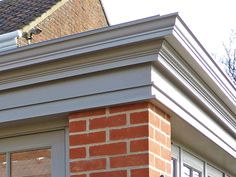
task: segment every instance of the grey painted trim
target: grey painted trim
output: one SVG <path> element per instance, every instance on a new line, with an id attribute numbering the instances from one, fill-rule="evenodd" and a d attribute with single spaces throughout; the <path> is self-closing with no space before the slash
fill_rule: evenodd
<path id="1" fill-rule="evenodd" d="M 13 90 L 10 92 L 4 92 L 0 94 L 0 109 L 2 113 L 6 110 L 15 109 L 29 106 L 33 105 L 33 106 L 65 100 L 65 101 L 80 98 L 82 99 L 86 97 L 96 97 L 97 95 L 110 94 L 113 92 L 123 92 L 126 90 L 138 90 L 141 88 L 151 85 L 150 78 L 150 70 L 151 66 L 146 64 L 134 67 L 130 67 L 129 69 L 124 68 L 119 70 L 112 70 L 105 72 L 96 73 L 95 75 L 91 75 L 83 77 L 70 78 L 66 80 L 61 80 L 50 84 L 48 83 L 21 89 Z M 0 119 L 3 119 L 2 115 L 0 115 Z"/>
<path id="2" fill-rule="evenodd" d="M 60 115 L 56 114 L 58 115 L 49 115 L 35 119 L 29 119 L 21 121 L 15 121 L 5 122 L 4 124 L 0 124 L 0 139 L 2 139 L 12 137 L 27 135 L 32 134 L 36 134 L 42 132 L 47 132 L 59 130 L 64 130 L 66 126 L 67 128 L 68 126 L 68 122 L 67 115 Z"/>
<path id="3" fill-rule="evenodd" d="M 49 116 L 55 114 L 64 113 L 81 110 L 86 109 L 101 107 L 114 105 L 119 104 L 147 100 L 152 99 L 155 97 L 149 94 L 152 86 L 144 86 L 142 87 L 132 88 L 123 90 L 119 90 L 111 92 L 99 93 L 99 94 L 83 96 L 81 97 L 64 99 L 55 101 L 32 105 L 10 109 L 2 110 L 0 116 L 0 123 L 25 119 L 43 116 Z"/>
<path id="4" fill-rule="evenodd" d="M 96 52 L 95 54 L 85 55 L 74 57 L 67 58 L 66 60 L 61 60 L 55 63 L 47 63 L 39 65 L 34 65 L 29 68 L 31 69 L 24 69 L 24 68 L 12 71 L 7 72 L 3 72 L 0 76 L 0 90 L 4 90 L 35 84 L 66 78 L 88 74 L 103 71 L 129 66 L 150 62 L 153 62 L 157 60 L 157 55 L 161 47 L 162 41 L 155 41 L 151 42 L 147 42 L 127 47 L 126 46 L 118 48 L 104 52 Z"/>
<path id="5" fill-rule="evenodd" d="M 124 24 L 70 36 L 24 47 L 7 52 L 0 53 L 0 77 L 5 77 L 1 82 L 1 100 L 0 122 L 10 121 L 62 113 L 85 109 L 150 99 L 157 100 L 194 127 L 216 144 L 234 157 L 236 156 L 234 141 L 235 133 L 234 121 L 236 112 L 235 105 L 235 88 L 219 70 L 216 65 L 180 19 L 177 14 L 153 17 Z M 152 71 L 151 67 L 154 62 L 157 68 L 162 65 L 161 69 L 171 76 L 165 80 L 157 73 L 158 78 L 152 79 Z M 208 127 L 204 126 L 204 121 L 187 110 L 187 106 L 193 108 L 197 114 L 205 117 L 212 122 Z M 216 132 L 222 132 L 229 137 L 229 140 L 223 140 L 214 134 L 214 126 L 218 128 Z M 179 98 L 191 104 L 186 106 L 180 103 L 173 93 L 181 94 Z M 221 121 L 221 128 L 215 126 L 214 122 L 216 118 Z M 127 80 L 123 82 L 115 82 L 114 76 Z M 199 101 L 203 98 L 204 105 L 198 106 Z M 163 39 L 167 41 L 170 47 L 166 47 L 168 44 L 162 43 Z M 178 80 L 175 86 L 170 82 Z M 182 87 L 177 93 L 176 86 Z M 174 89 L 172 93 L 166 88 Z M 146 73 L 145 78 L 139 77 Z M 27 93 L 29 99 L 24 99 Z M 11 100 L 11 105 L 5 101 Z M 214 113 L 217 118 L 211 117 Z M 72 89 L 70 93 L 67 88 Z M 48 94 L 49 89 L 52 94 Z"/>
<path id="6" fill-rule="evenodd" d="M 166 39 L 171 45 L 185 60 L 205 82 L 209 85 L 210 89 L 214 91 L 220 99 L 224 101 L 225 103 L 234 113 L 236 116 L 236 85 L 233 84 L 230 79 L 226 73 L 222 71 L 214 59 L 208 54 L 204 48 L 192 33 L 180 17 L 177 17 L 173 33 L 173 35 L 168 36 Z"/>
<path id="7" fill-rule="evenodd" d="M 151 95 L 151 78 L 150 74 L 151 68 L 150 64 L 142 64 L 144 65 L 135 66 L 118 70 L 110 70 L 105 72 L 95 73 L 95 74 L 82 77 L 75 77 L 65 80 L 61 80 L 50 84 L 47 83 L 26 88 L 25 87 L 7 92 L 3 92 L 0 96 L 1 103 L 0 106 L 0 122 L 4 122 L 48 115 L 63 113 L 84 109 L 99 107 L 103 106 L 143 100 L 155 98 Z"/>
<path id="8" fill-rule="evenodd" d="M 222 123 L 222 125 L 226 125 L 227 128 L 232 132 L 235 137 L 236 135 L 236 121 L 235 117 L 236 117 L 235 113 L 225 106 L 225 105 L 220 98 L 216 96 L 216 95 L 206 83 L 204 83 L 203 79 L 198 76 L 188 64 L 188 63 L 181 58 L 167 43 L 165 43 L 162 48 L 160 52 L 159 62 L 169 71 L 172 73 L 173 77 L 174 77 L 186 87 L 196 98 L 203 105 L 207 107 L 207 109 L 211 111 L 215 115 L 213 119 L 216 119 Z"/>
<path id="9" fill-rule="evenodd" d="M 0 53 L 4 51 L 11 50 L 17 48 L 17 43 L 16 38 L 20 36 L 21 36 L 21 32 L 22 31 L 19 30 L 15 31 L 7 33 L 0 35 Z"/>
<path id="10" fill-rule="evenodd" d="M 65 157 L 64 150 L 65 152 L 64 146 L 65 142 L 64 137 L 64 131 L 60 130 L 62 131 L 57 131 L 45 133 L 34 134 L 3 139 L 0 140 L 0 152 L 4 152 L 2 153 L 9 152 L 20 151 L 36 149 L 41 148 L 46 148 L 50 147 L 52 150 L 52 177 L 65 177 Z M 10 162 L 8 165 L 9 166 Z"/>
<path id="11" fill-rule="evenodd" d="M 164 80 L 158 80 L 158 84 L 155 84 L 155 86 L 152 90 L 154 95 L 156 95 L 156 99 L 164 105 L 176 115 L 181 118 L 203 134 L 216 144 L 227 152 L 236 159 L 236 147 L 235 138 L 231 135 L 229 133 L 225 132 L 223 128 L 218 125 L 209 117 L 202 112 L 202 110 L 198 110 L 199 108 L 191 102 L 193 101 L 187 99 L 184 95 L 180 94 L 176 95 L 177 93 L 176 88 L 175 88 L 169 83 Z M 204 121 L 200 120 L 202 119 L 206 119 Z M 166 90 L 168 90 L 168 93 L 166 93 Z"/>
<path id="12" fill-rule="evenodd" d="M 35 65 L 41 63 L 52 61 L 61 60 L 66 57 L 70 57 L 103 50 L 126 45 L 130 45 L 139 42 L 141 43 L 145 41 L 165 38 L 191 67 L 193 68 L 208 86 L 227 106 L 234 114 L 234 118 L 236 114 L 236 99 L 235 88 L 219 69 L 214 61 L 209 56 L 204 49 L 186 26 L 183 21 L 179 18 L 177 14 L 171 14 L 169 15 L 152 17 L 148 18 L 97 30 L 70 36 L 20 48 L 9 52 L 0 54 L 1 58 L 0 63 L 0 71 L 4 71 L 12 69 L 16 69 L 24 66 Z M 24 85 L 25 79 L 20 77 L 24 81 L 18 82 L 18 86 Z M 46 78 L 52 74 L 50 73 L 45 73 Z M 10 88 L 11 84 L 10 83 L 4 88 Z M 9 80 L 5 80 L 7 83 Z"/>
<path id="13" fill-rule="evenodd" d="M 65 129 L 65 159 L 66 157 L 65 163 L 65 167 L 66 177 L 70 177 L 70 159 L 69 161 L 70 157 L 70 150 L 69 146 L 70 148 L 69 141 L 69 129 L 67 126 Z"/>
<path id="14" fill-rule="evenodd" d="M 60 60 L 67 57 L 89 53 L 120 46 L 148 40 L 158 39 L 171 34 L 174 26 L 177 14 L 172 14 L 170 15 L 153 17 L 132 22 L 114 26 L 92 31 L 64 37 L 40 43 L 22 47 L 19 48 L 10 52 L 0 53 L 1 60 L 0 61 L 0 71 L 4 71 L 8 70 L 41 63 L 45 62 L 50 61 Z"/>

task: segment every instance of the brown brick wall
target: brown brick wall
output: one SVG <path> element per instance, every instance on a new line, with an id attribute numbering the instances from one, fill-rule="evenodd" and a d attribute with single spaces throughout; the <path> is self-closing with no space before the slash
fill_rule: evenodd
<path id="1" fill-rule="evenodd" d="M 150 103 L 144 102 L 125 105 L 83 111 L 71 114 L 69 118 L 70 161 L 70 167 L 71 177 L 158 177 L 163 174 L 166 177 L 170 177 L 171 169 L 171 163 L 170 118 L 165 112 Z"/>
<path id="2" fill-rule="evenodd" d="M 58 9 L 52 14 L 41 22 L 36 27 L 43 31 L 38 35 L 34 35 L 33 38 L 32 43 L 35 43 L 60 37 L 67 35 L 78 33 L 107 26 L 107 22 L 102 8 L 99 0 L 69 0 L 65 4 Z M 21 46 L 27 44 L 26 40 L 21 38 L 17 43 Z"/>

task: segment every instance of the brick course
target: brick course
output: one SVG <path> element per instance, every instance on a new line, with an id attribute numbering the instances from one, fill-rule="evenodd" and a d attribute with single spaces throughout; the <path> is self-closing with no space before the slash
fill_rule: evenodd
<path id="1" fill-rule="evenodd" d="M 170 130 L 170 117 L 163 111 L 152 104 L 147 102 L 140 103 L 135 103 L 104 108 L 81 111 L 73 113 L 69 116 L 69 122 L 71 130 L 70 131 L 70 167 L 71 177 L 81 176 L 88 177 L 116 177 L 157 177 L 163 174 L 167 177 L 170 177 L 171 157 Z M 84 121 L 86 122 L 86 129 L 81 131 L 81 127 L 84 127 Z M 80 128 L 74 128 L 75 124 Z M 77 125 L 80 123 L 83 125 Z"/>

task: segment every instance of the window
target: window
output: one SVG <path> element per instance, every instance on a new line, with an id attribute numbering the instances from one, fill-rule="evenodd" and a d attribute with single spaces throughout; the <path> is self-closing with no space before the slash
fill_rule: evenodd
<path id="1" fill-rule="evenodd" d="M 207 164 L 207 173 L 208 177 L 223 177 L 223 173 L 219 170 L 211 166 L 212 165 Z"/>
<path id="2" fill-rule="evenodd" d="M 185 164 L 184 163 L 183 170 L 183 177 L 201 177 L 201 172 Z"/>
<path id="3" fill-rule="evenodd" d="M 44 133 L 36 134 L 16 137 L 12 138 L 8 138 L 0 140 L 0 177 L 65 177 L 65 164 L 64 135 L 64 131 L 54 131 L 56 132 Z"/>
<path id="4" fill-rule="evenodd" d="M 172 144 L 171 151 L 172 151 L 171 170 L 171 177 L 218 177 L 229 177 L 228 174 L 226 174 L 218 169 L 214 167 L 207 162 L 186 151 L 186 150 L 182 148 Z"/>
<path id="5" fill-rule="evenodd" d="M 182 174 L 184 174 L 181 176 L 188 177 L 201 177 L 204 171 L 204 162 L 200 159 L 184 150 L 182 150 L 181 153 L 183 161 Z"/>

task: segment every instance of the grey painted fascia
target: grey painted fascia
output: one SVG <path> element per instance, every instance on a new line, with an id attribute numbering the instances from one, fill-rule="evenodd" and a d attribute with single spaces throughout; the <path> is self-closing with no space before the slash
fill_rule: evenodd
<path id="1" fill-rule="evenodd" d="M 170 71 L 164 62 L 164 58 L 158 59 L 161 60 L 157 68 L 153 68 L 152 72 L 153 90 L 153 95 L 156 95 L 156 99 L 166 106 L 170 110 L 167 112 L 172 112 L 179 117 L 194 127 L 207 137 L 224 149 L 230 154 L 236 158 L 236 144 L 235 140 L 236 136 L 236 132 L 235 123 L 228 124 L 232 122 L 226 122 L 222 116 L 218 114 L 213 115 L 204 110 L 208 109 L 215 112 L 214 108 L 207 104 L 204 98 L 194 92 L 194 88 L 189 87 L 183 83 L 183 80 L 177 71 L 175 72 Z M 193 99 L 189 98 L 189 93 L 194 93 L 197 98 Z M 225 131 L 223 124 L 227 126 L 228 131 Z M 219 125 L 219 121 L 215 118 L 221 118 L 221 122 Z M 201 102 L 201 106 L 199 109 L 199 102 Z M 176 77 L 176 80 L 172 79 Z M 203 109 L 204 106 L 207 109 Z M 177 116 L 173 116 L 174 119 Z"/>
<path id="2" fill-rule="evenodd" d="M 86 74 L 91 74 L 96 72 L 103 71 L 129 66 L 153 62 L 157 61 L 157 56 L 163 42 L 163 40 L 159 40 L 157 41 L 150 41 L 144 42 L 130 46 L 123 46 L 118 48 L 110 49 L 104 52 L 97 52 L 86 55 L 80 55 L 66 58 L 66 59 L 55 62 L 45 63 L 38 65 L 33 65 L 29 67 L 25 68 L 20 68 L 16 70 L 9 70 L 1 73 L 0 78 L 0 91 L 36 84 L 63 79 L 76 76 L 82 76 Z"/>
<path id="3" fill-rule="evenodd" d="M 0 53 L 0 100 L 0 123 L 42 116 L 46 116 L 80 110 L 138 101 L 151 100 L 159 101 L 162 105 L 166 105 L 170 104 L 169 108 L 176 112 L 184 121 L 198 121 L 190 111 L 185 109 L 185 106 L 177 103 L 182 100 L 171 98 L 166 89 L 160 90 L 161 83 L 156 80 L 152 83 L 151 76 L 151 68 L 154 63 L 156 68 L 160 63 L 164 65 L 168 63 L 171 67 L 162 67 L 166 70 L 177 72 L 187 84 L 183 86 L 192 92 L 184 92 L 185 96 L 192 98 L 193 105 L 197 105 L 196 101 L 202 98 L 207 102 L 206 106 L 196 106 L 199 112 L 207 113 L 211 111 L 220 112 L 219 118 L 223 117 L 221 126 L 227 134 L 229 132 L 235 137 L 235 129 L 229 127 L 226 118 L 235 119 L 235 104 L 233 88 L 228 80 L 222 76 L 221 80 L 215 77 L 216 73 L 220 72 L 213 61 L 208 62 L 209 56 L 200 45 L 181 21 L 177 14 L 170 14 L 172 15 L 153 17 L 133 22 L 61 38 L 20 48 L 10 51 Z M 227 142 L 218 145 L 228 152 L 233 152 L 235 158 L 235 145 Z M 200 132 L 205 135 L 202 128 L 204 121 L 194 126 Z M 185 67 L 176 64 L 181 60 L 189 66 Z M 173 77 L 168 77 L 168 82 L 171 82 L 173 78 L 177 79 L 181 78 L 174 75 Z M 211 141 L 219 140 L 209 134 L 208 137 Z M 174 50 L 169 52 L 164 50 L 167 45 Z M 172 54 L 173 58 L 168 58 L 165 54 Z M 115 85 L 115 76 L 120 78 Z M 222 87 L 222 85 L 229 85 L 229 88 Z M 69 62 L 69 59 L 79 63 Z M 144 75 L 147 74 L 145 78 L 139 77 Z M 182 72 L 187 72 L 187 77 Z M 228 93 L 232 88 L 232 94 Z M 164 38 L 167 42 L 162 43 Z M 125 78 L 126 82 L 121 82 Z M 189 78 L 193 79 L 189 83 Z"/>
<path id="4" fill-rule="evenodd" d="M 214 119 L 218 121 L 223 125 L 225 125 L 228 130 L 236 137 L 236 123 L 234 110 L 229 109 L 225 104 L 215 93 L 204 81 L 198 74 L 194 72 L 193 68 L 177 53 L 175 51 L 169 44 L 165 42 L 162 46 L 158 60 L 161 65 L 168 71 L 172 74 L 173 78 L 177 79 L 183 85 L 195 98 L 197 100 L 211 112 L 214 114 L 213 120 Z"/>
<path id="5" fill-rule="evenodd" d="M 235 87 L 219 69 L 214 61 L 210 58 L 208 54 L 184 23 L 178 15 L 175 13 L 170 15 L 152 17 L 123 24 L 79 34 L 68 36 L 50 41 L 45 42 L 20 48 L 7 52 L 0 53 L 0 71 L 5 71 L 47 62 L 50 62 L 63 59 L 63 58 L 96 52 L 120 46 L 129 45 L 140 42 L 140 43 L 149 40 L 155 40 L 165 38 L 170 44 L 181 56 L 196 72 L 216 95 L 229 107 L 232 112 L 236 115 L 236 100 Z"/>
<path id="6" fill-rule="evenodd" d="M 177 13 L 169 14 L 170 15 L 152 17 L 127 23 L 79 34 L 68 36 L 61 38 L 20 48 L 7 52 L 0 53 L 0 71 L 16 70 L 17 69 L 28 66 L 32 66 L 53 61 L 59 61 L 65 58 L 98 52 L 107 49 L 115 48 L 143 42 L 150 40 L 166 39 L 168 42 L 194 70 L 201 79 L 208 85 L 208 89 L 211 89 L 224 103 L 221 103 L 223 108 L 225 103 L 233 113 L 232 117 L 235 117 L 236 113 L 236 99 L 235 88 L 220 70 L 201 45 L 197 40 L 178 15 Z M 22 78 L 18 86 L 22 86 L 26 83 L 24 81 L 31 77 L 27 75 L 26 79 Z M 10 83 L 4 87 L 6 89 L 11 87 L 10 80 L 5 81 Z M 108 67 L 102 69 L 111 69 L 111 63 Z M 46 73 L 46 77 L 50 77 L 50 73 Z M 208 101 L 210 102 L 213 100 L 209 97 Z M 198 89 L 206 89 L 201 86 Z M 86 73 L 90 73 L 89 69 Z"/>
<path id="7" fill-rule="evenodd" d="M 11 89 L 0 92 L 0 123 L 37 117 L 70 112 L 79 110 L 99 107 L 103 107 L 109 105 L 118 104 L 151 99 L 155 98 L 151 93 L 151 88 L 152 86 L 150 72 L 151 68 L 150 63 L 146 63 L 114 70 L 109 70 L 102 72 L 97 72 L 93 74 L 89 74 L 80 76 L 57 80 L 57 82 L 49 82 Z"/>
<path id="8" fill-rule="evenodd" d="M 65 37 L 16 49 L 11 51 L 0 53 L 0 72 L 5 73 L 10 73 L 19 69 L 40 67 L 44 64 L 54 63 L 56 66 L 57 62 L 62 61 L 66 62 L 69 58 L 84 56 L 86 53 L 88 58 L 93 54 L 97 54 L 123 47 L 127 47 L 127 51 L 130 46 L 134 46 L 141 43 L 145 44 L 149 41 L 159 41 L 165 39 L 175 51 L 181 56 L 180 58 L 186 62 L 192 70 L 189 74 L 194 77 L 192 83 L 199 87 L 193 87 L 193 91 L 199 90 L 210 91 L 206 98 L 203 92 L 198 92 L 215 110 L 221 112 L 226 119 L 228 115 L 233 121 L 236 112 L 235 105 L 235 88 L 222 73 L 217 66 L 181 20 L 176 13 L 170 15 L 153 17 L 128 23 L 79 34 Z M 1 110 L 1 114 L 2 122 L 12 120 L 16 120 L 49 114 L 53 114 L 76 110 L 122 103 L 142 100 L 151 99 L 155 96 L 151 91 L 152 86 L 148 83 L 134 87 L 131 86 L 117 90 L 115 87 L 108 92 L 104 92 L 80 95 L 79 97 L 75 97 L 31 103 L 11 107 L 6 107 Z M 115 57 L 108 63 L 99 63 L 101 58 L 97 58 L 95 63 L 88 61 L 83 69 L 68 70 L 60 69 L 44 73 L 39 72 L 35 75 L 28 74 L 18 80 L 16 85 L 11 77 L 5 81 L 5 88 L 1 88 L 6 92 L 12 88 L 20 88 L 18 91 L 24 86 L 34 84 L 38 82 L 46 82 L 45 78 L 47 77 L 48 81 L 53 80 L 61 79 L 63 74 L 64 79 L 75 76 L 92 73 L 99 71 L 140 64 L 147 62 L 156 62 L 158 65 L 158 57 L 155 57 L 159 51 L 149 53 L 142 58 L 143 53 L 137 54 L 132 54 L 130 60 L 126 60 L 127 54 L 120 57 Z M 172 65 L 171 69 L 181 73 L 182 69 Z M 200 99 L 192 91 L 191 96 L 197 99 Z M 187 77 L 182 77 L 190 84 L 185 87 L 191 86 Z M 206 85 L 199 85 L 199 80 L 203 81 Z M 235 132 L 235 128 L 231 128 L 231 132 Z M 217 102 L 218 98 L 223 101 Z M 41 74 L 45 74 L 43 79 Z M 223 109 L 226 107 L 229 111 Z M 154 45 L 158 50 L 159 47 Z M 81 72 L 84 68 L 86 71 Z M 120 95 L 124 95 L 121 99 Z M 223 124 L 222 126 L 228 126 Z M 211 107 L 206 108 L 211 109 Z"/>
<path id="9" fill-rule="evenodd" d="M 181 55 L 195 70 L 215 92 L 232 110 L 236 110 L 236 88 L 229 80 L 227 76 L 221 71 L 216 63 L 209 55 L 197 40 L 178 15 L 175 13 L 169 15 L 152 17 L 114 26 L 65 37 L 16 49 L 11 51 L 0 53 L 0 71 L 8 70 L 49 61 L 59 60 L 66 57 L 97 51 L 143 41 L 165 38 Z"/>
<path id="10" fill-rule="evenodd" d="M 176 13 L 168 15 L 162 16 L 156 16 L 127 23 L 113 26 L 78 34 L 67 36 L 49 41 L 44 42 L 22 47 L 11 51 L 5 52 L 0 53 L 0 71 L 4 71 L 45 62 L 59 60 L 67 57 L 89 53 L 111 48 L 143 41 L 150 40 L 159 39 L 172 34 L 172 33 L 177 15 Z"/>
<path id="11" fill-rule="evenodd" d="M 236 118 L 236 87 L 224 71 L 222 71 L 215 60 L 210 56 L 201 44 L 192 33 L 180 17 L 177 17 L 176 23 L 172 35 L 167 36 L 166 39 L 169 43 L 178 53 L 194 70 L 203 80 L 214 92 L 234 113 L 234 117 Z"/>

